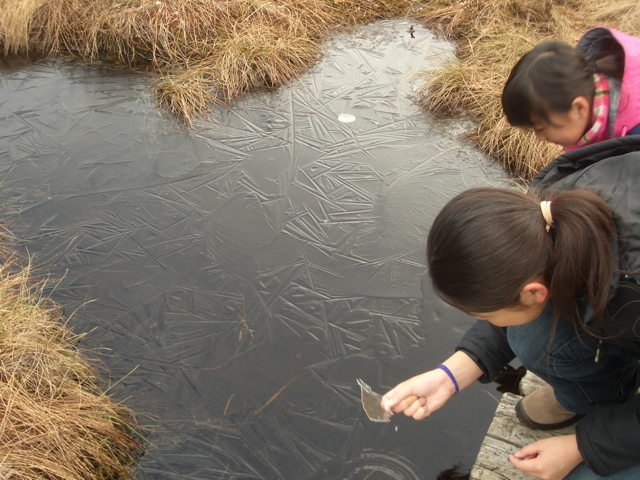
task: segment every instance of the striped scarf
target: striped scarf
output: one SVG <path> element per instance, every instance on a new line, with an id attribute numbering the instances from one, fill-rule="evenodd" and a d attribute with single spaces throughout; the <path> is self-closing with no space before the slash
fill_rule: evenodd
<path id="1" fill-rule="evenodd" d="M 592 108 L 592 126 L 575 145 L 571 149 L 582 147 L 588 144 L 598 137 L 601 140 L 608 138 L 608 119 L 610 100 L 610 95 L 609 84 L 605 76 L 600 73 L 594 74 L 595 90 Z"/>

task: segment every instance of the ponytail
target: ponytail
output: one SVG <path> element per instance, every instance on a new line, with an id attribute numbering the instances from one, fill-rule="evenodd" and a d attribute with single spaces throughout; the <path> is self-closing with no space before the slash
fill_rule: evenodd
<path id="1" fill-rule="evenodd" d="M 624 54 L 614 53 L 599 58 L 592 61 L 594 73 L 602 73 L 605 75 L 616 79 L 622 81 L 624 70 Z"/>
<path id="2" fill-rule="evenodd" d="M 625 54 L 624 49 L 611 30 L 603 27 L 597 27 L 590 30 L 579 40 L 577 49 L 583 53 L 587 61 L 591 62 L 596 73 L 602 73 L 617 80 L 622 81 L 625 68 Z"/>
<path id="3" fill-rule="evenodd" d="M 609 293 L 614 272 L 611 244 L 615 234 L 615 225 L 612 213 L 606 203 L 597 195 L 589 191 L 576 189 L 557 194 L 550 198 L 554 225 L 550 232 L 553 238 L 553 252 L 552 259 L 545 273 L 554 307 L 560 315 L 576 324 L 581 324 L 580 307 L 582 303 L 587 302 L 592 306 L 597 320 L 602 324 L 604 320 Z"/>
<path id="4" fill-rule="evenodd" d="M 595 194 L 584 190 L 572 190 L 561 193 L 546 192 L 553 222 L 545 221 L 540 206 L 540 192 L 533 191 L 527 194 L 514 190 L 491 188 L 480 188 L 466 191 L 451 200 L 437 216 L 429 233 L 427 244 L 427 260 L 429 272 L 435 290 L 445 301 L 468 312 L 485 313 L 518 306 L 522 288 L 535 277 L 543 276 L 555 309 L 561 316 L 577 325 L 581 325 L 580 306 L 587 300 L 592 306 L 598 321 L 603 322 L 613 273 L 613 262 L 611 246 L 615 230 L 613 216 L 606 203 Z M 552 226 L 547 233 L 548 222 Z"/>

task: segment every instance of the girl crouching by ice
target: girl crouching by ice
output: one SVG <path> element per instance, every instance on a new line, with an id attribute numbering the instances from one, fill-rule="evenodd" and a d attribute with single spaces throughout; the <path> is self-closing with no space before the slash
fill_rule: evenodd
<path id="1" fill-rule="evenodd" d="M 555 429 L 578 422 L 574 435 L 557 436 L 529 444 L 508 458 L 515 467 L 528 475 L 545 479 L 640 479 L 640 396 L 635 395 L 640 383 L 640 152 L 640 136 L 614 139 L 563 155 L 548 165 L 535 180 L 529 193 L 493 188 L 472 189 L 453 198 L 438 215 L 428 235 L 427 263 L 434 290 L 447 302 L 479 319 L 466 333 L 453 355 L 436 368 L 401 383 L 383 396 L 382 407 L 420 420 L 444 405 L 454 394 L 477 380 L 490 383 L 507 363 L 517 356 L 525 367 L 550 384 L 522 398 L 515 409 L 519 420 L 534 429 Z M 413 394 L 419 399 L 413 403 L 404 401 Z"/>

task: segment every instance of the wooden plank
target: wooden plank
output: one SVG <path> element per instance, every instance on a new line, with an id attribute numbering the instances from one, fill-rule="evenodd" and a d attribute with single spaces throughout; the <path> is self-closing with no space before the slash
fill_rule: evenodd
<path id="1" fill-rule="evenodd" d="M 575 425 L 570 426 L 563 429 L 548 431 L 533 430 L 520 423 L 515 414 L 515 405 L 522 396 L 506 393 L 502 397 L 477 457 L 469 478 L 471 480 L 526 480 L 534 478 L 523 474 L 512 466 L 508 460 L 508 456 L 526 445 L 542 439 L 554 436 L 571 434 L 575 432 Z M 531 372 L 527 372 L 520 383 L 520 393 L 524 396 L 541 387 L 548 385 L 545 381 Z"/>
<path id="2" fill-rule="evenodd" d="M 502 397 L 474 465 L 470 475 L 470 480 L 523 480 L 532 478 L 515 469 L 508 460 L 508 456 L 526 445 L 541 439 L 557 435 L 572 434 L 575 430 L 574 425 L 563 429 L 548 431 L 540 431 L 531 429 L 520 423 L 515 414 L 515 403 L 523 397 L 506 392 Z"/>
<path id="3" fill-rule="evenodd" d="M 488 436 L 484 440 L 482 446 L 470 475 L 470 480 L 518 480 L 530 478 L 524 475 L 512 467 L 508 460 L 504 461 L 501 459 L 507 459 L 509 455 L 517 451 L 519 448 Z"/>
<path id="4" fill-rule="evenodd" d="M 518 420 L 515 413 L 515 404 L 523 397 L 506 392 L 503 396 L 494 416 L 494 419 L 487 434 L 520 447 L 532 443 L 543 438 L 547 438 L 552 436 L 573 433 L 575 426 L 572 426 L 557 430 L 545 431 L 534 430 L 527 427 Z"/>

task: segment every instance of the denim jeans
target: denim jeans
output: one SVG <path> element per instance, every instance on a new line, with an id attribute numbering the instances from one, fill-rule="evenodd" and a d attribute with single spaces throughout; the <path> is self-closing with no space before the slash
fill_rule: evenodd
<path id="1" fill-rule="evenodd" d="M 521 362 L 526 368 L 546 381 L 553 387 L 556 398 L 565 409 L 578 414 L 586 414 L 600 407 L 625 402 L 634 395 L 638 387 L 638 353 L 625 350 L 610 344 L 601 344 L 597 362 L 596 357 L 599 344 L 597 339 L 576 328 L 568 321 L 559 318 L 552 338 L 550 339 L 553 327 L 552 317 L 553 313 L 552 307 L 550 302 L 540 316 L 528 324 L 507 328 L 507 335 L 510 346 Z"/>
<path id="2" fill-rule="evenodd" d="M 564 478 L 564 480 L 636 480 L 640 479 L 640 464 L 615 474 L 603 477 L 596 474 L 587 467 L 585 463 L 582 463 L 572 471 L 569 475 Z"/>

